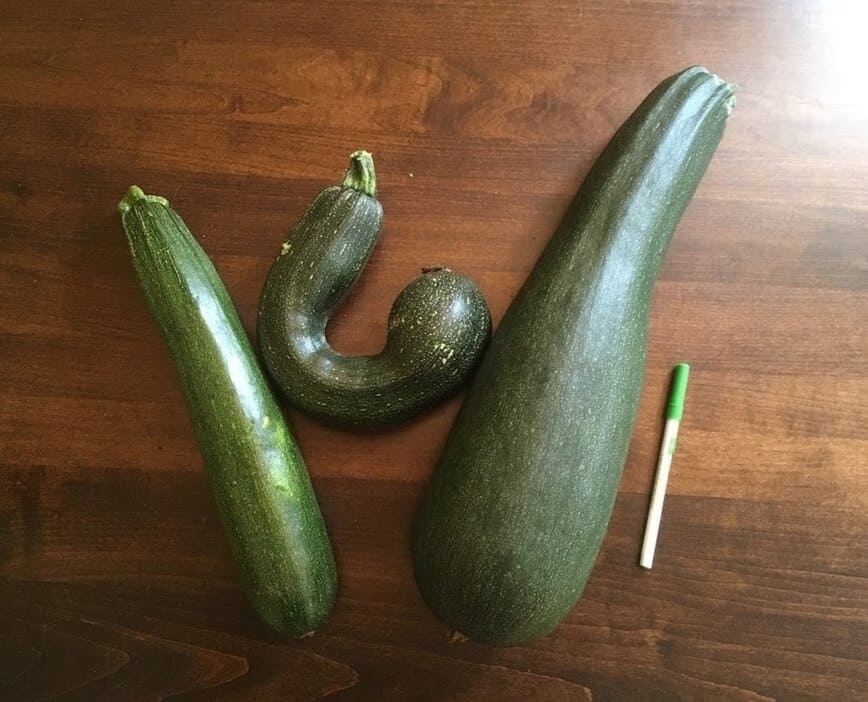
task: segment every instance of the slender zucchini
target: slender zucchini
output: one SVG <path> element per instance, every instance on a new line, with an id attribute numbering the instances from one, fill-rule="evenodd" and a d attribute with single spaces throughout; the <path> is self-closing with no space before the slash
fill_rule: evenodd
<path id="1" fill-rule="evenodd" d="M 643 383 L 649 308 L 654 283 L 671 237 L 718 144 L 734 102 L 732 87 L 701 67 L 692 67 L 662 82 L 622 126 L 592 168 L 561 223 L 498 328 L 454 424 L 417 517 L 413 548 L 415 576 L 423 597 L 438 617 L 465 636 L 484 642 L 514 644 L 547 634 L 559 624 L 580 597 L 601 545 L 614 504 Z"/>
<path id="2" fill-rule="evenodd" d="M 245 592 L 261 619 L 281 634 L 297 637 L 312 633 L 328 615 L 337 593 L 335 564 L 322 517 L 301 455 L 262 374 L 234 306 L 213 265 L 181 219 L 164 198 L 145 194 L 134 185 L 118 205 L 140 287 L 175 360 L 194 429 Z"/>
<path id="3" fill-rule="evenodd" d="M 326 188 L 317 196 L 285 242 L 268 275 L 260 301 L 258 331 L 260 349 L 271 376 L 293 404 L 306 413 L 330 424 L 360 427 L 384 425 L 406 419 L 455 391 L 477 364 L 490 335 L 490 318 L 486 302 L 473 281 L 444 268 L 429 269 L 400 292 L 389 314 L 387 343 L 380 353 L 367 356 L 344 356 L 334 351 L 324 336 L 330 316 L 356 282 L 378 239 L 382 222 L 382 207 L 375 197 L 376 183 L 372 155 L 362 151 L 352 154 L 349 168 L 340 186 Z"/>

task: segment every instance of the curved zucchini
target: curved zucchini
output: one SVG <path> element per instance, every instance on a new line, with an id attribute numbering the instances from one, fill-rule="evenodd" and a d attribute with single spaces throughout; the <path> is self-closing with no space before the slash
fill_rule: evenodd
<path id="1" fill-rule="evenodd" d="M 213 265 L 185 225 L 164 198 L 145 194 L 134 185 L 118 205 L 140 287 L 175 360 L 194 429 L 245 592 L 260 618 L 281 634 L 297 637 L 312 633 L 329 614 L 337 592 L 335 564 L 325 528 L 304 461 L 260 370 L 234 306 Z"/>
<path id="2" fill-rule="evenodd" d="M 413 548 L 415 576 L 424 599 L 440 619 L 471 639 L 503 645 L 522 642 L 550 633 L 569 612 L 582 593 L 604 537 L 617 492 L 643 382 L 649 309 L 653 286 L 670 239 L 719 142 L 734 101 L 732 87 L 701 67 L 692 67 L 659 84 L 620 129 L 594 165 L 565 216 L 497 330 L 452 429 L 417 516 Z"/>
<path id="3" fill-rule="evenodd" d="M 269 272 L 260 301 L 258 324 L 259 347 L 271 376 L 293 404 L 306 413 L 330 424 L 362 427 L 383 425 L 405 420 L 455 391 L 477 364 L 490 335 L 490 317 L 483 295 L 469 279 L 443 268 L 429 269 L 400 292 L 389 313 L 387 344 L 379 354 L 349 357 L 336 353 L 327 342 L 325 332 L 329 317 L 354 285 L 377 242 L 382 222 L 382 208 L 375 196 L 375 176 L 372 156 L 365 151 L 355 152 L 341 186 L 326 188 L 317 196 L 291 234 Z"/>

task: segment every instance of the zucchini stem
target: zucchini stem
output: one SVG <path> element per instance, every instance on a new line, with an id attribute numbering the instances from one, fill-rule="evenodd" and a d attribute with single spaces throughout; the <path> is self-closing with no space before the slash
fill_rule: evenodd
<path id="1" fill-rule="evenodd" d="M 376 193 L 376 178 L 372 154 L 363 150 L 359 150 L 352 153 L 350 157 L 350 162 L 341 184 L 342 187 L 355 189 L 368 195 L 374 197 Z"/>
<path id="2" fill-rule="evenodd" d="M 155 202 L 163 205 L 167 207 L 169 206 L 168 200 L 163 197 L 155 195 L 148 195 L 138 186 L 132 184 L 117 206 L 119 213 L 123 214 L 131 209 L 137 201 L 144 200 Z"/>

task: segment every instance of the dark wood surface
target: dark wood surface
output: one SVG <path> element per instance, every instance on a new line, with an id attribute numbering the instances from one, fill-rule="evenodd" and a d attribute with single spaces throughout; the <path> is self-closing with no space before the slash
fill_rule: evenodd
<path id="1" fill-rule="evenodd" d="M 334 2 L 0 2 L 0 700 L 513 700 L 868 699 L 868 361 L 868 111 L 863 71 L 868 58 L 859 3 L 809 1 L 441 3 Z M 408 554 L 411 519 L 459 399 L 398 430 L 369 435 L 333 432 L 292 414 L 340 561 L 340 596 L 331 620 L 311 639 L 289 643 L 269 634 L 250 614 L 237 584 L 170 359 L 137 290 L 115 204 L 131 182 L 169 197 L 215 260 L 250 332 L 264 274 L 283 237 L 315 192 L 338 178 L 352 149 L 369 148 L 376 156 L 387 229 L 357 290 L 333 325 L 332 338 L 342 351 L 376 351 L 392 298 L 424 265 L 447 264 L 477 279 L 499 320 L 593 159 L 623 119 L 660 79 L 691 63 L 703 63 L 741 87 L 725 139 L 676 235 L 655 294 L 646 386 L 618 501 L 602 553 L 582 601 L 553 636 L 508 650 L 447 642 L 447 632 L 425 608 L 414 586 Z M 654 571 L 642 572 L 636 563 L 661 426 L 668 371 L 680 359 L 695 368 Z"/>

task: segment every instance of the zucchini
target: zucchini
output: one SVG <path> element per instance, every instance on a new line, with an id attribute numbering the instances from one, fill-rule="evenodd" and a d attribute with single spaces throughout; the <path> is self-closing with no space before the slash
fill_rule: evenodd
<path id="1" fill-rule="evenodd" d="M 452 428 L 417 516 L 413 544 L 414 574 L 425 601 L 439 618 L 468 638 L 501 645 L 520 643 L 549 633 L 564 619 L 581 595 L 601 545 L 614 504 L 643 383 L 649 308 L 654 283 L 671 237 L 720 140 L 734 101 L 733 88 L 701 67 L 691 67 L 661 83 L 622 126 L 592 168 L 563 219 L 498 328 Z"/>
<path id="2" fill-rule="evenodd" d="M 291 403 L 307 414 L 329 424 L 353 427 L 380 426 L 405 420 L 455 391 L 477 364 L 491 333 L 488 306 L 474 282 L 445 268 L 427 269 L 398 295 L 389 313 L 387 341 L 381 353 L 365 356 L 345 356 L 334 351 L 325 338 L 328 319 L 358 279 L 379 237 L 384 211 L 375 196 L 376 184 L 373 160 L 369 152 L 354 152 L 342 184 L 321 191 L 293 230 L 269 271 L 260 302 L 258 324 L 259 347 L 269 372 Z"/>
<path id="3" fill-rule="evenodd" d="M 261 619 L 278 632 L 295 638 L 312 633 L 328 615 L 336 595 L 336 568 L 326 530 L 302 456 L 259 367 L 232 301 L 212 264 L 177 213 L 164 198 L 145 194 L 134 185 L 118 205 L 136 273 L 152 315 L 166 340 L 177 367 L 183 391 L 216 500 L 246 594 Z"/>

